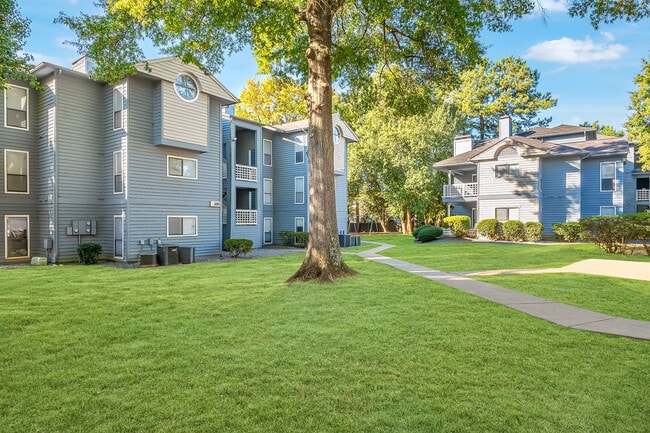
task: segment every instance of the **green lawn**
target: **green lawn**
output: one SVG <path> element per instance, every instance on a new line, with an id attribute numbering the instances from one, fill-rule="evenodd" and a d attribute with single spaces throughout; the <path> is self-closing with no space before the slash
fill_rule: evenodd
<path id="1" fill-rule="evenodd" d="M 563 328 L 418 277 L 348 255 L 345 260 L 360 274 L 326 286 L 309 283 L 282 284 L 300 263 L 301 255 L 265 259 L 129 270 L 95 266 L 0 269 L 0 432 L 523 432 L 646 432 L 650 421 L 650 342 Z"/>
<path id="2" fill-rule="evenodd" d="M 531 244 L 476 242 L 433 242 L 421 244 L 414 244 L 412 236 L 404 235 L 375 235 L 365 236 L 361 240 L 386 243 L 396 245 L 380 254 L 446 272 L 455 272 L 506 269 L 551 268 L 562 267 L 581 260 L 592 258 L 620 260 L 646 261 L 650 260 L 647 256 L 610 255 L 606 253 L 592 244 L 588 243 L 566 244 Z"/>

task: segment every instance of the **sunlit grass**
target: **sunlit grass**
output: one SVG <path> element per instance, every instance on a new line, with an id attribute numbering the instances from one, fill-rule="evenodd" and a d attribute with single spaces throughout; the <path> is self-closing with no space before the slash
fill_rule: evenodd
<path id="1" fill-rule="evenodd" d="M 312 283 L 282 283 L 296 269 L 303 257 L 295 256 L 131 270 L 83 266 L 0 269 L 0 431 L 5 432 L 593 432 L 645 432 L 650 424 L 650 353 L 647 342 L 566 329 L 403 272 L 347 255 L 346 261 L 360 274 L 325 286 Z"/>

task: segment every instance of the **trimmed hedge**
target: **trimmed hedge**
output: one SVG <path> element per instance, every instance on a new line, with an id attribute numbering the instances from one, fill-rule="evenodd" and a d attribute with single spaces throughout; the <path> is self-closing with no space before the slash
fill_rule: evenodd
<path id="1" fill-rule="evenodd" d="M 539 242 L 542 238 L 544 230 L 543 224 L 539 222 L 525 222 L 524 227 L 525 237 L 527 241 L 532 242 Z"/>
<path id="2" fill-rule="evenodd" d="M 478 222 L 476 229 L 479 234 L 493 240 L 498 240 L 501 236 L 501 223 L 496 219 L 486 219 Z"/>
<path id="3" fill-rule="evenodd" d="M 581 239 L 583 230 L 583 227 L 580 222 L 567 222 L 561 223 L 560 222 L 552 224 L 552 229 L 558 240 L 566 242 L 575 242 Z"/>
<path id="4" fill-rule="evenodd" d="M 508 241 L 520 241 L 524 240 L 525 236 L 524 231 L 524 226 L 522 222 L 518 220 L 507 220 L 502 225 L 502 231 L 504 239 Z"/>
<path id="5" fill-rule="evenodd" d="M 102 245 L 95 243 L 82 243 L 77 248 L 77 253 L 79 258 L 81 262 L 87 265 L 93 264 L 97 264 L 100 256 L 102 252 Z"/>
<path id="6" fill-rule="evenodd" d="M 443 218 L 443 226 L 450 228 L 453 230 L 455 236 L 460 237 L 466 237 L 471 227 L 471 220 L 469 216 L 461 215 L 457 215 L 455 216 L 450 216 Z"/>
<path id="7" fill-rule="evenodd" d="M 294 245 L 295 246 L 304 248 L 308 243 L 309 237 L 309 233 L 307 232 L 283 231 L 278 234 L 282 237 L 284 246 L 290 246 Z"/>
<path id="8" fill-rule="evenodd" d="M 239 255 L 247 253 L 251 251 L 253 245 L 253 241 L 248 239 L 227 239 L 224 243 L 225 250 L 228 251 L 231 257 L 239 257 Z"/>
<path id="9" fill-rule="evenodd" d="M 416 239 L 421 230 L 431 227 L 435 227 L 434 226 L 427 224 L 420 226 L 415 229 L 412 232 L 412 234 Z"/>
<path id="10" fill-rule="evenodd" d="M 443 229 L 439 227 L 428 225 L 420 227 L 420 230 L 417 230 L 417 235 L 416 237 L 419 242 L 429 242 L 434 240 L 440 237 L 443 233 Z"/>

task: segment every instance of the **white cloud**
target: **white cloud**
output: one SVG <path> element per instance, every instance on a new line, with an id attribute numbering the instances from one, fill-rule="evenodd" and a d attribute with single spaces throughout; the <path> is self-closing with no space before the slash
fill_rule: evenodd
<path id="1" fill-rule="evenodd" d="M 70 0 L 70 4 L 73 5 L 77 5 L 79 2 L 79 0 Z"/>
<path id="2" fill-rule="evenodd" d="M 621 57 L 624 53 L 628 51 L 627 47 L 621 44 L 617 44 L 595 43 L 591 38 L 587 37 L 583 40 L 577 40 L 566 37 L 554 40 L 546 41 L 530 47 L 523 58 L 565 64 L 589 63 L 615 60 Z"/>
<path id="3" fill-rule="evenodd" d="M 603 35 L 607 41 L 613 41 L 615 39 L 614 35 L 610 32 L 601 32 L 601 35 Z"/>
<path id="4" fill-rule="evenodd" d="M 534 14 L 538 15 L 546 13 L 560 12 L 564 12 L 568 10 L 567 1 L 565 0 L 537 0 L 535 7 Z"/>

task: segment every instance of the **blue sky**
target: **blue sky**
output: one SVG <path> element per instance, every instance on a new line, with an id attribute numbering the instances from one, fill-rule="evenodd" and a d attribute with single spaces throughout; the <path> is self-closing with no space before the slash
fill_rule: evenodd
<path id="1" fill-rule="evenodd" d="M 574 124 L 597 120 L 621 129 L 628 115 L 629 95 L 635 88 L 633 81 L 642 68 L 641 59 L 650 56 L 650 20 L 633 23 L 619 22 L 593 30 L 587 19 L 570 18 L 566 12 L 566 0 L 539 0 L 546 10 L 545 17 L 535 14 L 513 23 L 513 31 L 506 33 L 485 32 L 482 36 L 482 43 L 487 46 L 487 55 L 493 61 L 510 55 L 523 57 L 532 68 L 540 72 L 539 91 L 551 93 L 558 101 L 557 106 L 540 114 L 553 117 L 552 124 Z M 95 11 L 92 0 L 17 0 L 21 14 L 31 20 L 31 34 L 24 49 L 33 55 L 36 62 L 45 61 L 67 67 L 79 56 L 73 47 L 62 43 L 66 40 L 74 40 L 74 33 L 64 26 L 52 22 L 61 10 L 70 15 Z M 227 60 L 217 78 L 236 95 L 240 93 L 247 79 L 254 78 L 257 66 L 250 52 L 236 54 Z M 152 58 L 159 56 L 155 49 L 149 48 L 145 53 Z"/>

